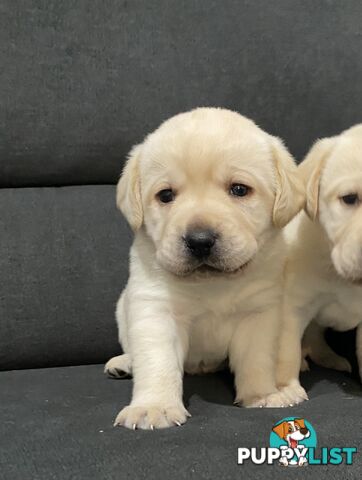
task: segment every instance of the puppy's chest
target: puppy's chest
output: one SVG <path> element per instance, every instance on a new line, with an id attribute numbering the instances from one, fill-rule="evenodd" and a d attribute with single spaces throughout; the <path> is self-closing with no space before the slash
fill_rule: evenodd
<path id="1" fill-rule="evenodd" d="M 236 317 L 232 316 L 226 317 L 221 317 L 210 313 L 207 315 L 202 315 L 194 319 L 190 325 L 189 334 L 188 352 L 185 364 L 185 370 L 189 373 L 205 373 L 216 370 L 226 360 L 228 353 L 228 347 L 236 325 L 237 321 Z"/>
<path id="2" fill-rule="evenodd" d="M 218 369 L 228 357 L 228 353 L 231 340 L 239 324 L 256 311 L 254 303 L 243 303 L 233 302 L 231 306 L 226 304 L 221 309 L 220 307 L 212 309 L 210 304 L 208 309 L 203 311 L 198 315 L 193 317 L 189 323 L 188 336 L 188 351 L 185 363 L 185 370 L 189 373 L 207 373 Z"/>
<path id="3" fill-rule="evenodd" d="M 194 292 L 194 294 L 185 296 L 184 300 L 187 304 L 186 310 L 194 320 L 204 316 L 207 317 L 214 317 L 217 323 L 219 318 L 221 322 L 226 320 L 237 321 L 253 312 L 267 309 L 269 305 L 274 304 L 277 300 L 280 288 L 269 282 L 251 282 L 247 285 L 243 285 L 238 288 L 234 285 L 224 286 L 218 288 L 212 285 L 209 289 L 205 288 L 200 292 Z"/>
<path id="4" fill-rule="evenodd" d="M 334 329 L 343 331 L 354 328 L 362 321 L 362 288 L 352 286 L 349 288 L 344 288 L 334 293 L 330 303 L 321 310 L 318 316 L 318 323 L 325 326 L 334 328 Z"/>

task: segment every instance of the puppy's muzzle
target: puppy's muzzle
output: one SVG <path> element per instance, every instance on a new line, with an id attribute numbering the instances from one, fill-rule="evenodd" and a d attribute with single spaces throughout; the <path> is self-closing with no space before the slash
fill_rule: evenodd
<path id="1" fill-rule="evenodd" d="M 217 233 L 210 229 L 197 228 L 188 231 L 183 239 L 188 250 L 193 257 L 199 260 L 205 259 L 211 255 L 214 246 L 217 238 Z"/>

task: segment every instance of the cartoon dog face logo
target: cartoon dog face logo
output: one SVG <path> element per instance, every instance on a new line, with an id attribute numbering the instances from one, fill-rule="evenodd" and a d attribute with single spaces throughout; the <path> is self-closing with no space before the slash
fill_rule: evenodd
<path id="1" fill-rule="evenodd" d="M 273 427 L 273 431 L 282 439 L 287 443 L 288 447 L 294 450 L 298 448 L 299 442 L 310 436 L 310 432 L 306 426 L 304 419 L 295 419 L 293 420 L 287 420 L 280 423 Z M 294 459 L 289 460 L 285 455 L 281 455 L 280 459 L 280 463 L 285 466 L 290 465 L 305 465 L 308 463 L 306 457 L 302 456 L 297 461 Z"/>

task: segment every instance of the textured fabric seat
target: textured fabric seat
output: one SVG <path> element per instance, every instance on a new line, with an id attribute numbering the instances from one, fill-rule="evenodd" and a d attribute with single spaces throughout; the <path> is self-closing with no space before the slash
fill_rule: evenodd
<path id="1" fill-rule="evenodd" d="M 86 366 L 54 368 L 4 372 L 0 373 L 1 436 L 0 449 L 1 478 L 16 480 L 32 479 L 47 480 L 51 478 L 79 480 L 91 478 L 99 480 L 176 478 L 174 479 L 226 479 L 239 478 L 262 479 L 269 478 L 330 479 L 331 466 L 308 466 L 297 471 L 276 465 L 237 465 L 237 448 L 242 447 L 258 447 L 269 446 L 269 437 L 273 424 L 285 417 L 298 415 L 309 420 L 316 430 L 319 446 L 355 446 L 362 440 L 359 433 L 361 406 L 361 389 L 357 382 L 333 372 L 317 370 L 303 375 L 303 381 L 310 391 L 310 401 L 295 409 L 242 409 L 232 405 L 233 397 L 232 377 L 227 373 L 185 378 L 185 403 L 193 415 L 184 426 L 158 431 L 132 431 L 111 426 L 119 409 L 128 402 L 131 392 L 131 380 L 112 380 L 105 377 L 99 364 Z M 357 457 L 353 466 L 336 466 L 336 479 L 358 479 L 361 474 L 361 460 Z"/>
<path id="2" fill-rule="evenodd" d="M 361 2 L 274 0 L 145 1 L 59 0 L 17 2 L 4 0 L 0 5 L 0 480 L 77 480 L 217 478 L 362 478 L 360 454 L 352 466 L 311 467 L 298 471 L 284 471 L 278 466 L 237 465 L 237 447 L 266 447 L 273 424 L 287 415 L 304 417 L 316 428 L 320 446 L 361 446 L 361 386 L 357 381 L 353 334 L 333 334 L 333 345 L 354 362 L 354 380 L 350 376 L 316 369 L 302 378 L 312 400 L 296 408 L 281 410 L 249 410 L 233 407 L 232 376 L 225 374 L 185 378 L 185 400 L 193 416 L 184 427 L 154 432 L 132 431 L 111 427 L 116 414 L 130 399 L 131 381 L 107 380 L 102 373 L 104 362 L 120 352 L 114 316 L 116 301 L 127 280 L 131 232 L 115 206 L 115 186 L 129 149 L 169 116 L 199 106 L 223 106 L 249 116 L 268 132 L 281 137 L 299 161 L 316 138 L 332 135 L 362 120 Z"/>

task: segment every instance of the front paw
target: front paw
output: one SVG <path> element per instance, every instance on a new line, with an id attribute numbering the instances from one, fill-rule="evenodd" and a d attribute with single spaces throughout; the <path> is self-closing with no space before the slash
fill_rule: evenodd
<path id="1" fill-rule="evenodd" d="M 284 394 L 279 391 L 276 391 L 265 395 L 245 397 L 242 401 L 238 400 L 235 401 L 235 404 L 249 408 L 278 408 L 282 407 L 291 406 L 287 398 Z"/>
<path id="2" fill-rule="evenodd" d="M 130 429 L 144 429 L 167 428 L 173 426 L 180 426 L 186 422 L 187 418 L 191 416 L 182 404 L 180 405 L 164 406 L 160 405 L 138 406 L 130 405 L 122 409 L 115 419 L 114 426 L 123 426 Z"/>
<path id="3" fill-rule="evenodd" d="M 280 393 L 283 397 L 287 399 L 288 404 L 291 406 L 297 405 L 309 399 L 307 394 L 303 387 L 300 384 L 298 380 L 291 380 L 288 384 L 284 386 L 279 389 Z"/>

